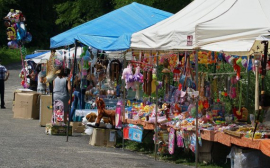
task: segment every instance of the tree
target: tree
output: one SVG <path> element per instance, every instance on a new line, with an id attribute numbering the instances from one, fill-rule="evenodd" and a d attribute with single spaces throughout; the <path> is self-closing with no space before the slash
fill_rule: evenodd
<path id="1" fill-rule="evenodd" d="M 122 7 L 136 1 L 138 3 L 140 3 L 146 5 L 151 6 L 158 9 L 173 13 L 175 13 L 179 11 L 191 2 L 193 1 L 191 0 L 134 0 L 124 0 L 126 1 L 120 0 L 115 0 L 115 9 Z"/>
<path id="2" fill-rule="evenodd" d="M 103 15 L 113 10 L 113 4 L 112 0 L 83 0 L 70 0 L 72 1 L 67 1 L 59 4 L 55 6 L 56 11 L 58 15 L 58 17 L 55 23 L 59 26 L 64 29 L 69 29 L 71 28 L 79 25 Z"/>
<path id="3" fill-rule="evenodd" d="M 34 0 L 36 1 L 28 0 L 0 0 L 0 16 L 3 17 L 8 13 L 10 9 L 17 9 L 22 11 L 26 18 L 26 23 L 25 21 L 27 31 L 31 33 L 33 38 L 31 43 L 29 43 L 29 46 L 34 46 L 38 48 L 49 48 L 49 38 L 56 34 L 60 32 L 59 29 L 54 22 L 56 19 L 57 15 L 55 9 L 53 8 L 55 3 L 56 4 L 63 1 L 59 0 Z M 1 31 L 0 41 L 2 46 L 7 44 L 5 43 L 7 43 L 5 31 L 6 27 L 5 26 L 1 26 Z"/>

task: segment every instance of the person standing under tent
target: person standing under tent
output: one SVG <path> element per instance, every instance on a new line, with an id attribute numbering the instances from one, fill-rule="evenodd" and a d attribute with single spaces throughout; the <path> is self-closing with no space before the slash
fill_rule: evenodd
<path id="1" fill-rule="evenodd" d="M 40 73 L 39 71 L 38 78 L 38 83 L 37 92 L 43 94 L 47 93 L 46 92 L 46 81 L 44 80 L 46 76 L 46 73 L 42 71 Z"/>
<path id="2" fill-rule="evenodd" d="M 0 86 L 1 102 L 1 109 L 5 109 L 6 108 L 5 106 L 4 95 L 5 87 L 4 82 L 8 80 L 9 74 L 9 73 L 5 66 L 1 65 L 1 58 L 0 60 Z"/>
<path id="3" fill-rule="evenodd" d="M 70 77 L 66 78 L 64 75 L 64 70 L 62 67 L 61 69 L 56 71 L 57 76 L 53 83 L 53 97 L 54 101 L 57 100 L 59 100 L 63 102 L 64 106 L 64 122 L 66 122 L 67 117 L 66 115 L 69 110 L 68 102 L 70 97 L 69 94 L 71 91 L 71 86 Z"/>
<path id="4" fill-rule="evenodd" d="M 80 89 L 81 81 L 80 74 L 77 74 L 74 79 L 74 87 L 75 91 L 73 92 L 74 98 L 74 102 L 73 100 L 72 105 L 70 113 L 70 121 L 73 121 L 73 117 L 75 113 L 75 111 L 77 108 L 78 104 L 80 105 L 80 109 L 84 109 L 85 104 L 83 98 L 84 100 L 84 95 L 82 95 L 81 88 Z"/>

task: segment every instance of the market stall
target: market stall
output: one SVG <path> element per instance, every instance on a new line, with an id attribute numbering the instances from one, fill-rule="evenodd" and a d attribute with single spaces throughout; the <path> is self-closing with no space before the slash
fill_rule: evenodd
<path id="1" fill-rule="evenodd" d="M 72 89 L 76 77 L 80 77 L 80 90 L 85 89 L 85 95 L 76 96 L 86 101 L 86 106 L 81 102 L 73 101 L 76 106 L 75 113 L 72 125 L 78 125 L 78 129 L 83 130 L 81 122 L 86 126 L 86 133 L 91 134 L 90 144 L 101 146 L 113 146 L 115 139 L 115 130 L 123 130 L 123 139 L 143 142 L 143 130 L 149 130 L 154 131 L 155 154 L 173 154 L 176 147 L 188 149 L 195 153 L 198 161 L 199 145 L 202 146 L 202 139 L 221 143 L 228 146 L 236 145 L 260 150 L 269 157 L 269 145 L 270 127 L 266 124 L 261 124 L 256 132 L 256 118 L 249 114 L 254 114 L 255 104 L 258 111 L 258 99 L 254 102 L 254 96 L 260 93 L 254 89 L 256 84 L 250 78 L 256 78 L 251 72 L 256 72 L 257 89 L 260 65 L 254 62 L 266 57 L 254 52 L 261 52 L 267 49 L 257 43 L 253 44 L 257 36 L 264 34 L 269 27 L 266 17 L 267 11 L 261 12 L 256 12 L 256 17 L 265 18 L 260 21 L 260 27 L 248 27 L 247 36 L 238 35 L 237 25 L 226 16 L 232 11 L 231 15 L 243 8 L 260 10 L 257 1 L 251 0 L 249 5 L 245 6 L 241 0 L 196 0 L 175 15 L 139 4 L 133 3 L 94 20 L 88 22 L 51 38 L 51 48 L 55 48 L 74 44 L 74 60 L 70 61 L 65 60 L 73 56 L 69 50 L 57 50 L 48 54 L 30 56 L 32 60 L 49 60 L 46 67 L 47 81 L 52 83 L 58 66 L 71 69 L 67 74 L 72 80 Z M 53 110 L 53 121 L 63 120 L 63 104 L 58 102 L 53 106 L 44 110 Z M 222 27 L 225 22 L 223 17 L 233 22 L 229 24 L 233 26 L 234 36 L 212 40 L 222 36 L 223 30 L 228 33 L 232 28 L 226 29 Z M 219 18 L 223 21 L 212 36 L 205 36 Z M 238 19 L 239 25 L 243 24 L 243 29 L 249 25 L 246 19 Z M 68 121 L 68 126 L 60 125 L 64 135 L 70 128 Z M 269 68 L 263 60 L 264 72 Z M 94 87 L 89 87 L 88 81 L 95 83 Z M 243 12 L 239 17 L 249 16 Z M 72 104 L 70 100 L 69 107 L 71 111 Z M 264 73 L 265 78 L 267 83 L 267 74 Z M 94 55 L 94 49 L 98 49 Z M 119 53 L 109 51 L 121 51 Z M 48 126 L 51 130 L 53 125 Z M 267 87 L 263 88 L 268 91 Z"/>
<path id="2" fill-rule="evenodd" d="M 94 48 L 108 51 L 124 50 L 129 48 L 129 40 L 132 33 L 141 30 L 154 24 L 172 15 L 167 12 L 136 3 L 131 4 L 123 7 L 98 18 L 76 27 L 51 38 L 51 48 L 61 47 L 62 46 L 75 44 L 75 48 L 84 44 Z M 85 93 L 91 96 L 98 94 L 103 97 L 110 93 L 110 97 L 114 97 L 115 91 L 118 98 L 121 94 L 120 93 L 121 85 L 119 85 L 120 80 L 121 64 L 125 64 L 126 56 L 125 58 L 126 53 L 121 54 L 120 60 L 115 58 L 109 61 L 107 54 L 102 51 L 90 61 L 90 50 L 85 46 L 81 55 L 80 56 L 81 60 L 77 63 L 77 59 L 74 59 L 72 81 L 74 80 L 75 74 L 79 73 L 77 70 L 79 66 L 81 70 L 81 82 L 86 81 L 86 73 L 90 67 L 90 73 L 96 76 L 97 86 L 92 90 Z M 100 113 L 98 113 L 98 125 L 100 121 Z M 110 81 L 104 80 L 105 76 Z M 75 58 L 78 53 L 75 52 Z M 105 99 L 106 102 L 111 99 Z M 117 107 L 115 103 L 113 108 Z M 116 84 L 116 88 L 114 87 L 114 83 Z M 73 82 L 72 83 L 73 88 Z"/>
<path id="3" fill-rule="evenodd" d="M 187 51 L 194 48 L 196 52 L 195 58 L 198 58 L 199 68 L 197 71 L 201 72 L 197 75 L 196 90 L 200 92 L 191 95 L 200 95 L 197 107 L 199 113 L 203 109 L 207 109 L 207 113 L 199 114 L 200 120 L 199 121 L 201 130 L 207 129 L 209 130 L 213 129 L 213 123 L 220 125 L 236 120 L 249 120 L 248 114 L 254 113 L 254 104 L 255 83 L 250 81 L 250 73 L 254 64 L 254 58 L 250 54 L 263 51 L 264 45 L 260 45 L 252 46 L 257 37 L 269 30 L 269 16 L 264 7 L 260 3 L 265 4 L 269 2 L 265 1 L 258 1 L 254 0 L 249 3 L 245 1 L 215 1 L 215 3 L 208 1 L 198 1 L 193 2 L 185 8 L 173 16 L 160 22 L 157 24 L 139 32 L 133 34 L 131 40 L 131 48 L 135 50 L 139 50 L 143 51 L 148 50 L 172 50 Z M 183 124 L 188 125 L 187 130 L 194 130 L 196 125 L 194 119 L 186 119 Z M 221 111 L 228 113 L 232 112 L 234 116 L 234 120 L 231 116 L 222 117 Z M 257 24 L 250 24 L 250 18 L 260 18 Z M 254 131 L 246 125 L 247 130 L 245 133 Z M 248 111 L 242 108 L 244 104 L 249 107 Z M 227 23 L 227 19 L 230 23 L 230 27 L 223 25 Z M 206 123 L 211 122 L 210 127 L 202 123 Z M 208 96 L 201 96 L 208 91 Z M 259 11 L 253 15 L 252 10 Z M 240 11 L 244 11 L 240 15 L 236 14 Z M 263 132 L 268 134 L 268 128 Z M 262 138 L 261 134 L 258 132 L 258 137 Z M 205 11 L 205 15 L 200 15 Z M 212 37 L 204 37 L 208 35 Z M 206 99 L 201 97 L 209 97 Z M 237 20 L 234 16 L 237 15 Z"/>

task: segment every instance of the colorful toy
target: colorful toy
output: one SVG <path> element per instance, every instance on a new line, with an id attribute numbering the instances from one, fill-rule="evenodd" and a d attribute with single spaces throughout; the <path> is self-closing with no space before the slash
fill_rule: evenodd
<path id="1" fill-rule="evenodd" d="M 122 79 L 124 79 L 126 84 L 125 88 L 127 89 L 132 88 L 134 88 L 134 80 L 132 70 L 132 66 L 130 65 L 128 65 L 127 68 L 124 69 L 122 75 Z"/>
<path id="2" fill-rule="evenodd" d="M 96 124 L 94 124 L 98 127 L 102 118 L 105 117 L 109 117 L 110 119 L 110 125 L 111 123 L 114 128 L 115 124 L 115 117 L 116 111 L 114 110 L 106 110 L 105 107 L 106 107 L 105 103 L 103 99 L 99 97 L 96 98 L 96 103 L 98 111 L 98 115 L 97 117 Z"/>
<path id="3" fill-rule="evenodd" d="M 26 31 L 25 25 L 24 22 L 26 20 L 21 11 L 19 10 L 17 10 L 11 9 L 9 13 L 4 18 L 4 23 L 7 28 L 7 39 L 11 42 L 8 42 L 8 47 L 12 49 L 18 48 L 20 43 L 20 45 L 23 45 L 25 43 L 30 42 L 32 39 L 32 37 L 30 33 Z"/>
<path id="4" fill-rule="evenodd" d="M 115 117 L 115 127 L 119 129 L 123 128 L 122 127 L 122 123 L 121 118 L 122 115 L 123 101 L 121 100 L 117 102 L 116 112 Z"/>

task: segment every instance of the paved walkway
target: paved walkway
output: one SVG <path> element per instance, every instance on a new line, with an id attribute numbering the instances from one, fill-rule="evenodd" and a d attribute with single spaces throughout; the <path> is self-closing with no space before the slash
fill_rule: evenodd
<path id="1" fill-rule="evenodd" d="M 14 64 L 11 66 L 7 66 L 10 72 L 10 77 L 6 84 L 6 88 L 5 97 L 7 110 L 0 109 L 0 167 L 58 167 L 56 168 L 65 167 L 90 167 L 97 168 L 95 167 L 121 168 L 146 167 L 165 168 L 163 167 L 172 168 L 184 168 L 188 166 L 185 166 L 172 164 L 154 160 L 153 158 L 133 152 L 127 151 L 122 151 L 122 149 L 88 146 L 89 136 L 73 136 L 69 138 L 69 142 L 66 142 L 66 137 L 45 135 L 45 128 L 39 126 L 38 120 L 14 119 L 12 109 L 13 91 L 20 87 L 20 80 L 18 76 L 21 68 L 21 64 Z"/>

